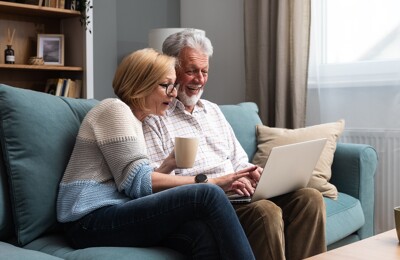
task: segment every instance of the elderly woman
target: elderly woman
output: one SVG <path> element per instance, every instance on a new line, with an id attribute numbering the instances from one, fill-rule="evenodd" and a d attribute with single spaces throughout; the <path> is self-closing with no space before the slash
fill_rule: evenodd
<path id="1" fill-rule="evenodd" d="M 74 247 L 81 248 L 96 246 L 128 246 L 136 247 L 165 246 L 196 259 L 254 259 L 250 246 L 234 211 L 224 192 L 240 185 L 236 180 L 249 174 L 253 169 L 247 169 L 218 178 L 210 179 L 208 183 L 195 183 L 195 177 L 169 175 L 177 166 L 172 152 L 156 170 L 150 167 L 142 130 L 142 122 L 148 114 L 163 116 L 173 98 L 177 96 L 175 68 L 175 58 L 161 54 L 151 49 L 144 49 L 132 53 L 123 59 L 116 72 L 113 83 L 114 91 L 118 98 L 105 99 L 88 112 L 81 125 L 70 160 L 60 184 L 57 205 L 57 217 L 65 226 L 67 238 Z"/>

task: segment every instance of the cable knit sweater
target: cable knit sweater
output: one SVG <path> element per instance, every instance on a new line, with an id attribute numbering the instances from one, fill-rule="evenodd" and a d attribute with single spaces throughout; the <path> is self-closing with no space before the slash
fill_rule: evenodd
<path id="1" fill-rule="evenodd" d="M 151 179 L 152 170 L 149 165 L 145 143 L 142 130 L 142 124 L 133 114 L 129 107 L 118 99 L 112 98 L 104 100 L 88 112 L 81 125 L 71 157 L 59 187 L 57 203 L 57 217 L 60 222 L 74 221 L 103 206 L 123 203 L 129 200 L 152 194 Z"/>

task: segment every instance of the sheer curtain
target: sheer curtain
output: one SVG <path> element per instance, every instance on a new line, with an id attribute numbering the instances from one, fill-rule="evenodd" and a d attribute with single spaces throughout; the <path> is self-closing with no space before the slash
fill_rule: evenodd
<path id="1" fill-rule="evenodd" d="M 394 228 L 393 213 L 393 207 L 400 204 L 400 176 L 400 26 L 400 1 L 396 0 L 312 0 L 312 17 L 309 68 L 306 124 L 311 125 L 335 121 L 341 118 L 345 119 L 346 123 L 345 131 L 339 141 L 346 142 L 371 144 L 377 150 L 379 158 L 379 165 L 376 177 L 375 198 L 375 232 L 379 233 Z"/>

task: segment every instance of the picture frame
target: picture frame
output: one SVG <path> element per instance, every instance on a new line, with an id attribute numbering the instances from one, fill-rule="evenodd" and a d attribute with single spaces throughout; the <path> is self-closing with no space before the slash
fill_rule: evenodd
<path id="1" fill-rule="evenodd" d="M 37 57 L 42 57 L 45 65 L 53 65 L 64 66 L 64 34 L 38 34 L 37 45 Z"/>

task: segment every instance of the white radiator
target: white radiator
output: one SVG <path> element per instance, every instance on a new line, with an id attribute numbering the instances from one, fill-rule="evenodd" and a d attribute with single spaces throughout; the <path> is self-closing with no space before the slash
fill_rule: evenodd
<path id="1" fill-rule="evenodd" d="M 375 234 L 380 233 L 388 230 L 394 228 L 394 217 L 393 208 L 396 206 L 400 206 L 400 131 L 382 130 L 369 129 L 363 130 L 354 130 L 350 129 L 345 131 L 340 138 L 339 142 L 350 143 L 369 144 L 375 148 L 378 154 L 378 166 L 375 178 Z"/>

